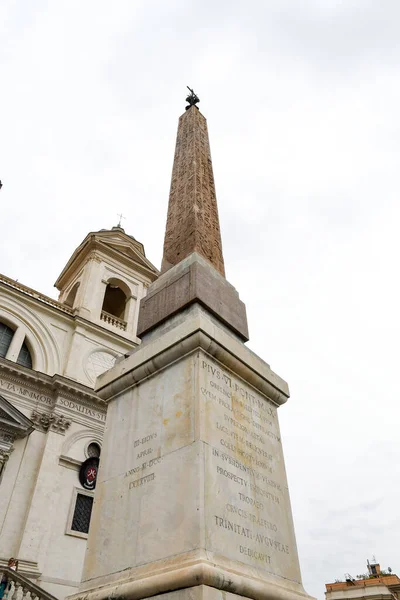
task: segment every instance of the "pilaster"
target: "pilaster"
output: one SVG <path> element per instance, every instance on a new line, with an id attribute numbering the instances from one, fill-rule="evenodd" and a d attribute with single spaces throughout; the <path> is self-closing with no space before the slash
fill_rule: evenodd
<path id="1" fill-rule="evenodd" d="M 15 362 L 17 361 L 20 351 L 25 339 L 26 335 L 26 328 L 21 324 L 16 331 L 12 339 L 11 343 L 9 347 L 6 355 L 6 359 Z"/>
<path id="2" fill-rule="evenodd" d="M 92 254 L 87 262 L 81 284 L 82 289 L 80 297 L 80 306 L 77 307 L 76 312 L 79 316 L 93 320 L 100 319 L 101 304 L 104 295 L 104 293 L 100 300 L 100 288 L 102 287 L 101 276 L 101 260 L 96 254 Z"/>
<path id="3" fill-rule="evenodd" d="M 48 545 L 51 537 L 52 529 L 49 525 L 52 521 L 57 510 L 58 502 L 59 481 L 62 473 L 58 466 L 58 462 L 64 437 L 49 427 L 45 437 L 45 443 L 42 454 L 35 484 L 21 537 L 17 554 L 21 559 L 42 564 L 45 557 L 48 552 Z"/>

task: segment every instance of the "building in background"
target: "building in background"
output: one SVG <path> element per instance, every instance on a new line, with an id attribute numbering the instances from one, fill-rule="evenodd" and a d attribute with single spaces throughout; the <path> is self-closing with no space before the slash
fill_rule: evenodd
<path id="1" fill-rule="evenodd" d="M 400 596 L 400 580 L 398 576 L 392 573 L 390 566 L 387 571 L 381 570 L 380 565 L 375 560 L 371 563 L 367 561 L 368 573 L 360 575 L 358 575 L 354 579 L 350 574 L 346 574 L 345 581 L 338 581 L 326 584 L 325 600 L 397 600 Z"/>
<path id="2" fill-rule="evenodd" d="M 101 448 L 106 411 L 104 403 L 93 391 L 96 377 L 114 364 L 115 360 L 135 347 L 140 341 L 136 336 L 139 300 L 145 295 L 148 285 L 158 277 L 158 271 L 146 258 L 143 245 L 118 227 L 88 234 L 73 254 L 55 284 L 60 293 L 58 302 L 0 274 L 0 567 L 4 567 L 11 556 L 19 559 L 19 574 L 60 599 L 75 591 L 80 581 L 92 505 L 97 463 Z M 41 595 L 34 588 L 30 596 Z M 81 467 L 83 463 L 89 466 L 85 472 Z"/>

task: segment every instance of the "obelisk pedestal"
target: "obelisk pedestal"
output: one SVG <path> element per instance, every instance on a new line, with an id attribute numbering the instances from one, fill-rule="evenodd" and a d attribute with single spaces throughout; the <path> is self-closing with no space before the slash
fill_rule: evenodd
<path id="1" fill-rule="evenodd" d="M 90 600 L 162 598 L 166 600 L 234 600 L 249 598 L 256 600 L 296 600 L 309 598 L 302 586 L 277 411 L 289 396 L 288 385 L 263 361 L 243 344 L 248 338 L 245 308 L 234 288 L 225 280 L 222 253 L 218 248 L 219 227 L 215 225 L 214 195 L 201 183 L 205 177 L 210 184 L 211 159 L 203 159 L 209 152 L 207 130 L 194 105 L 181 118 L 175 158 L 183 171 L 193 169 L 192 177 L 176 181 L 170 206 L 162 275 L 149 289 L 148 295 L 141 303 L 138 330 L 143 344 L 98 379 L 97 391 L 108 404 L 106 428 L 81 588 L 75 599 Z M 174 228 L 173 215 L 180 208 L 189 228 L 201 228 L 201 236 L 192 235 L 192 244 L 185 244 L 180 228 Z M 206 230 L 198 216 L 203 206 L 213 215 L 211 244 L 205 243 Z M 179 235 L 178 244 L 173 241 L 174 229 Z M 212 247 L 218 247 L 216 257 L 212 256 Z"/>

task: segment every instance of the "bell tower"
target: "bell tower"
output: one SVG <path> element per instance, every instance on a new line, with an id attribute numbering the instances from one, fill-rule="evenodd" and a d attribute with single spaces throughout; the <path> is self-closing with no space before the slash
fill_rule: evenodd
<path id="1" fill-rule="evenodd" d="M 136 338 L 139 300 L 145 296 L 148 286 L 158 277 L 158 271 L 146 258 L 143 245 L 131 236 L 127 235 L 122 227 L 118 225 L 110 230 L 103 230 L 89 233 L 73 254 L 54 285 L 60 292 L 59 301 L 73 310 L 74 314 L 111 330 L 129 338 Z"/>

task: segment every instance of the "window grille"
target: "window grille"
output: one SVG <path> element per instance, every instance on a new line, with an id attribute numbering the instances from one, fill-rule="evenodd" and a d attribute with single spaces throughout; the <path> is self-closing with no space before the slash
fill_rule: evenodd
<path id="1" fill-rule="evenodd" d="M 27 346 L 25 342 L 24 342 L 21 348 L 17 361 L 17 363 L 21 365 L 29 368 L 32 369 L 32 360 L 31 355 Z"/>
<path id="2" fill-rule="evenodd" d="M 76 501 L 74 513 L 72 521 L 71 529 L 83 533 L 88 533 L 94 497 L 78 493 L 76 497 Z"/>
<path id="3" fill-rule="evenodd" d="M 14 333 L 14 331 L 3 323 L 0 323 L 0 357 L 4 358 L 6 355 L 12 340 Z"/>
<path id="4" fill-rule="evenodd" d="M 91 442 L 88 446 L 87 451 L 88 458 L 95 457 L 99 458 L 100 456 L 100 452 L 101 452 L 99 444 L 98 444 L 95 442 Z"/>

